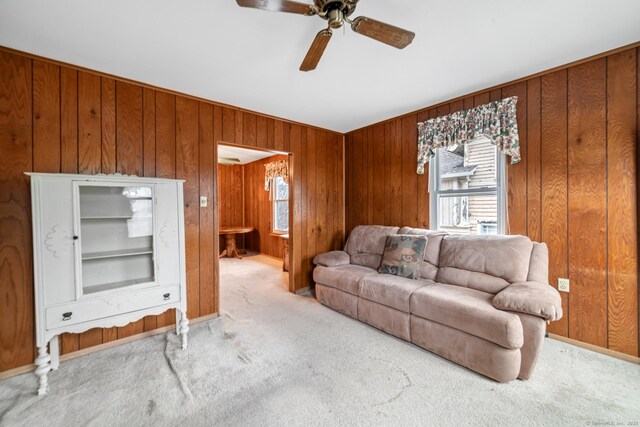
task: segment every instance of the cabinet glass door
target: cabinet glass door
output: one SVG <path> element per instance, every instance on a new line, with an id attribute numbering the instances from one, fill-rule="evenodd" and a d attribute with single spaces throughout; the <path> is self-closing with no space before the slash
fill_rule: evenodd
<path id="1" fill-rule="evenodd" d="M 155 281 L 154 250 L 154 186 L 122 185 L 102 185 L 98 183 L 77 183 L 77 198 L 79 206 L 79 242 L 81 262 L 82 294 L 88 294 L 146 283 L 151 284 Z"/>

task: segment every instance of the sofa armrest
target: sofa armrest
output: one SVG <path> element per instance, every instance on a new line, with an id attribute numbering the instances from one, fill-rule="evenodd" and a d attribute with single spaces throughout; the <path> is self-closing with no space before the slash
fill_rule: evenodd
<path id="1" fill-rule="evenodd" d="M 350 255 L 343 251 L 332 251 L 330 252 L 324 253 L 317 255 L 313 260 L 314 265 L 320 265 L 328 267 L 333 267 L 350 264 Z"/>
<path id="2" fill-rule="evenodd" d="M 495 296 L 493 300 L 493 306 L 497 309 L 535 315 L 549 321 L 555 321 L 561 319 L 563 314 L 562 309 L 562 301 L 559 292 L 550 285 L 539 282 L 528 281 L 526 282 L 517 282 L 510 285 Z"/>

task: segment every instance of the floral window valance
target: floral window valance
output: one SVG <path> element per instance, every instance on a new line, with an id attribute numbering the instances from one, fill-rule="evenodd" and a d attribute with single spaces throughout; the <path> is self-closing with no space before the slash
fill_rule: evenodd
<path id="1" fill-rule="evenodd" d="M 520 162 L 520 153 L 516 112 L 517 97 L 514 96 L 466 110 L 462 110 L 457 112 L 418 123 L 418 163 L 417 174 L 424 174 L 424 166 L 435 154 L 438 148 L 467 143 L 481 137 L 485 137 L 500 150 L 511 157 L 511 164 Z"/>
<path id="2" fill-rule="evenodd" d="M 288 161 L 284 160 L 279 160 L 281 161 L 276 161 L 265 164 L 265 190 L 269 192 L 271 179 L 278 177 L 282 177 L 285 182 L 288 182 Z"/>

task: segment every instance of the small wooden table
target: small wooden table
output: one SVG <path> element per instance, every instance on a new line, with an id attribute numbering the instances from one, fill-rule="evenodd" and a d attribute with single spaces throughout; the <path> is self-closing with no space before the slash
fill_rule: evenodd
<path id="1" fill-rule="evenodd" d="M 220 234 L 225 236 L 225 240 L 226 248 L 220 254 L 220 258 L 225 257 L 234 257 L 242 260 L 242 256 L 238 252 L 236 244 L 236 234 L 242 234 L 252 232 L 254 229 L 254 227 L 245 227 L 239 226 L 237 227 L 221 227 L 219 231 Z"/>

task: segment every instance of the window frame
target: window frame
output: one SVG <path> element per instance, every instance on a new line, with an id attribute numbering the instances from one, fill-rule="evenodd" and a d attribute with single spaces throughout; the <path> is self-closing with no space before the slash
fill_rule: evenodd
<path id="1" fill-rule="evenodd" d="M 497 234 L 505 234 L 507 222 L 506 199 L 507 190 L 506 179 L 506 155 L 495 146 L 496 154 L 496 187 L 492 187 L 468 189 L 463 189 L 441 190 L 440 187 L 442 183 L 439 164 L 440 150 L 447 149 L 447 147 L 437 148 L 435 156 L 429 161 L 429 184 L 428 186 L 429 194 L 430 229 L 434 230 L 439 230 L 439 202 L 442 196 L 456 196 L 461 197 L 479 195 L 487 195 L 496 196 L 497 200 Z M 466 144 L 472 144 L 488 141 L 486 138 L 478 138 Z"/>
<path id="2" fill-rule="evenodd" d="M 270 186 L 270 201 L 271 205 L 270 209 L 271 215 L 271 223 L 270 230 L 271 234 L 277 235 L 281 235 L 288 234 L 290 230 L 281 230 L 276 228 L 276 221 L 277 213 L 276 215 L 277 203 L 275 202 L 287 202 L 287 205 L 289 205 L 289 197 L 285 199 L 277 199 L 277 185 L 276 180 L 279 178 L 284 181 L 283 177 L 276 177 L 274 178 L 270 178 L 271 181 Z M 288 220 L 287 227 L 290 228 L 290 214 Z M 285 182 L 288 187 L 289 183 Z"/>

